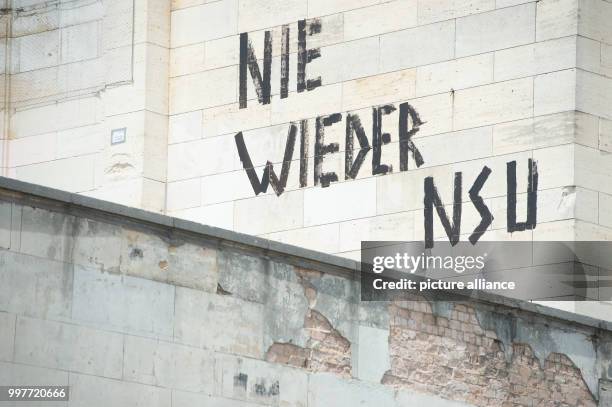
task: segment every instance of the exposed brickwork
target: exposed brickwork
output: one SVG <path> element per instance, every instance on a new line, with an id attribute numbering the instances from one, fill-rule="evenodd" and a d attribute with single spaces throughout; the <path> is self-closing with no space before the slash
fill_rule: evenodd
<path id="1" fill-rule="evenodd" d="M 310 307 L 305 316 L 304 327 L 309 337 L 306 348 L 290 344 L 275 343 L 267 350 L 266 357 L 268 361 L 306 368 L 314 372 L 332 372 L 345 377 L 351 377 L 351 343 L 341 333 L 337 331 L 323 314 L 313 309 L 316 303 L 317 293 L 315 287 L 309 282 L 309 278 L 320 277 L 321 273 L 307 270 L 298 270 L 297 273 Z"/>
<path id="2" fill-rule="evenodd" d="M 407 388 L 456 400 L 461 400 L 482 407 L 552 406 L 567 407 L 597 405 L 582 378 L 580 372 L 566 356 L 552 353 L 546 358 L 543 368 L 527 344 L 513 344 L 513 355 L 510 363 L 506 359 L 502 344 L 493 332 L 483 330 L 478 322 L 474 309 L 461 304 L 456 304 L 449 318 L 434 315 L 428 303 L 415 301 L 391 305 L 390 347 L 391 369 L 385 375 L 382 383 Z"/>

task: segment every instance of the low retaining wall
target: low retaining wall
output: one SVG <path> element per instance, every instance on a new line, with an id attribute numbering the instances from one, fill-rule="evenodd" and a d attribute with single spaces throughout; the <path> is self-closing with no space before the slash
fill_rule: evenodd
<path id="1" fill-rule="evenodd" d="M 359 301 L 359 265 L 353 261 L 7 179 L 0 180 L 0 385 L 70 385 L 70 406 L 188 406 L 199 405 L 252 407 L 260 405 L 289 407 L 430 405 L 435 406 L 612 406 L 612 324 L 532 304 L 492 297 L 486 300 L 462 303 L 424 302 L 369 303 Z"/>

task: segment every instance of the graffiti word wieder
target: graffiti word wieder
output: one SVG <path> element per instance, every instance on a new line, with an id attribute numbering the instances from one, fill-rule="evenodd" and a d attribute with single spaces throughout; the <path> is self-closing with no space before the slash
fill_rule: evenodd
<path id="1" fill-rule="evenodd" d="M 314 175 L 313 184 L 328 187 L 330 183 L 339 181 L 337 173 L 323 171 L 324 156 L 339 152 L 339 143 L 325 143 L 325 129 L 344 120 L 345 132 L 345 180 L 355 179 L 371 149 L 372 150 L 371 175 L 383 175 L 392 171 L 392 166 L 381 163 L 381 155 L 383 146 L 391 142 L 391 135 L 382 129 L 382 115 L 388 115 L 397 109 L 393 104 L 372 107 L 372 145 L 366 135 L 359 115 L 355 113 L 337 113 L 325 116 L 320 116 L 315 119 L 315 138 L 313 159 L 314 165 Z M 261 179 L 259 179 L 249 154 L 242 132 L 235 135 L 235 140 L 239 156 L 255 194 L 265 193 L 270 185 L 277 195 L 282 195 L 286 186 L 299 131 L 300 156 L 299 183 L 301 188 L 308 186 L 307 175 L 310 157 L 309 152 L 309 119 L 298 122 L 292 122 L 289 126 L 280 177 L 276 173 L 273 163 L 267 160 Z M 409 152 L 418 167 L 424 164 L 424 159 L 412 139 L 422 123 L 416 110 L 408 103 L 401 103 L 399 107 L 399 118 L 398 129 L 399 139 L 398 148 L 400 171 L 408 170 Z M 358 151 L 355 157 L 355 137 L 358 144 Z"/>

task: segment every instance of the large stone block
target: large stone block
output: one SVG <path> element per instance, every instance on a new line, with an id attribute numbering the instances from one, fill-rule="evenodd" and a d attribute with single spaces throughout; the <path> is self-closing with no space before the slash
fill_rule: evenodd
<path id="1" fill-rule="evenodd" d="M 523 5 L 502 9 L 457 19 L 456 36 L 456 56 L 460 57 L 526 44 L 535 41 L 535 12 L 536 8 L 534 2 Z"/>
<path id="2" fill-rule="evenodd" d="M 361 245 L 361 241 L 369 240 L 374 241 L 412 241 L 421 236 L 415 236 L 415 214 L 412 212 L 404 212 L 400 213 L 359 219 L 339 223 L 340 235 L 338 252 L 346 252 L 360 249 Z M 328 249 L 324 251 L 332 251 Z"/>
<path id="3" fill-rule="evenodd" d="M 308 17 L 318 17 L 326 15 L 338 13 L 379 3 L 379 0 L 337 0 L 332 2 L 324 0 L 307 0 L 308 10 Z"/>
<path id="4" fill-rule="evenodd" d="M 579 0 L 543 0 L 537 2 L 536 37 L 536 41 L 541 41 L 578 34 L 578 24 Z"/>
<path id="5" fill-rule="evenodd" d="M 572 69 L 537 76 L 534 80 L 534 115 L 536 116 L 568 111 L 576 109 L 576 70 Z"/>
<path id="6" fill-rule="evenodd" d="M 72 284 L 73 276 L 72 265 L 27 255 L 1 250 L 0 255 L 0 267 L 2 271 L 0 275 L 0 310 L 17 314 L 42 318 L 69 319 L 72 300 Z"/>
<path id="7" fill-rule="evenodd" d="M 376 180 L 373 178 L 365 179 L 341 183 L 329 188 L 312 188 L 304 191 L 304 226 L 310 226 L 376 215 Z M 355 202 L 360 202 L 360 205 L 354 205 Z"/>
<path id="8" fill-rule="evenodd" d="M 102 273 L 98 271 L 77 266 L 75 272 L 72 314 L 73 320 L 89 325 L 152 337 L 171 338 L 173 333 L 174 297 L 175 287 L 153 281 L 127 276 Z"/>
<path id="9" fill-rule="evenodd" d="M 381 72 L 387 72 L 453 59 L 455 52 L 455 26 L 454 21 L 447 21 L 418 27 L 386 34 L 380 36 L 380 46 Z"/>
<path id="10" fill-rule="evenodd" d="M 238 24 L 238 0 L 223 0 L 216 2 L 208 3 L 174 11 L 171 14 L 171 47 L 177 47 L 237 34 Z"/>
<path id="11" fill-rule="evenodd" d="M 238 67 L 231 66 L 228 67 L 181 76 L 170 79 L 170 114 L 177 114 L 237 102 Z"/>
<path id="12" fill-rule="evenodd" d="M 533 82 L 532 78 L 527 78 L 487 85 L 455 92 L 454 109 L 454 128 L 458 130 L 472 127 L 481 126 L 525 118 L 532 115 L 533 103 Z"/>
<path id="13" fill-rule="evenodd" d="M 408 28 L 413 27 L 417 25 L 417 0 L 397 0 L 348 11 L 344 13 L 344 40 L 346 41 L 373 36 Z"/>
<path id="14" fill-rule="evenodd" d="M 168 388 L 208 394 L 213 394 L 215 380 L 214 375 L 214 361 L 212 353 L 201 349 L 184 346 L 162 341 L 131 336 L 126 336 L 124 354 L 124 380 Z"/>
<path id="15" fill-rule="evenodd" d="M 262 305 L 237 299 L 230 296 L 207 293 L 186 288 L 176 287 L 176 294 L 174 334 L 175 341 L 195 347 L 253 357 L 262 358 L 264 350 L 262 346 L 263 336 L 264 314 Z"/>
<path id="16" fill-rule="evenodd" d="M 259 0 L 239 0 L 238 11 L 238 31 L 242 33 L 256 30 L 295 22 L 295 21 L 306 18 L 308 6 L 308 2 L 303 0 L 269 0 L 265 1 Z"/>
<path id="17" fill-rule="evenodd" d="M 428 65 L 417 68 L 416 91 L 417 96 L 430 95 L 438 93 L 448 92 L 455 90 L 483 85 L 493 82 L 493 65 L 497 67 L 497 63 L 493 63 L 494 57 L 492 53 L 488 53 L 469 57 L 457 59 L 451 61 Z"/>
<path id="18" fill-rule="evenodd" d="M 123 335 L 75 325 L 20 317 L 17 322 L 16 331 L 15 362 L 38 366 L 71 371 L 118 379 L 122 377 L 123 351 Z"/>
<path id="19" fill-rule="evenodd" d="M 70 406 L 104 407 L 109 405 L 141 407 L 171 407 L 171 390 L 163 388 L 124 381 L 113 380 L 99 377 L 70 373 L 70 380 L 71 391 L 70 398 Z"/>
<path id="20" fill-rule="evenodd" d="M 342 84 L 342 110 L 349 111 L 379 105 L 397 102 L 402 102 L 414 97 L 416 93 L 416 72 L 413 68 L 399 71 L 378 75 L 346 82 Z"/>
<path id="21" fill-rule="evenodd" d="M 300 190 L 282 193 L 282 196 L 268 195 L 235 201 L 235 210 L 234 214 L 235 230 L 243 233 L 254 234 L 262 234 L 291 229 L 296 229 L 304 226 L 303 209 L 305 205 L 305 191 Z"/>
<path id="22" fill-rule="evenodd" d="M 583 112 L 588 113 L 608 119 L 612 119 L 612 113 L 609 108 L 612 104 L 612 78 L 608 78 L 603 76 L 581 70 L 576 70 L 576 109 Z"/>
<path id="23" fill-rule="evenodd" d="M 576 66 L 576 47 L 580 53 L 580 46 L 577 46 L 576 37 L 566 37 L 558 39 L 550 40 L 502 50 L 495 52 L 495 80 L 500 81 L 535 75 L 572 68 Z"/>
<path id="24" fill-rule="evenodd" d="M 479 0 L 475 1 L 465 0 L 418 0 L 418 21 L 419 25 L 428 24 L 435 22 L 462 17 L 468 15 L 481 13 L 495 9 L 496 3 L 494 0 Z"/>

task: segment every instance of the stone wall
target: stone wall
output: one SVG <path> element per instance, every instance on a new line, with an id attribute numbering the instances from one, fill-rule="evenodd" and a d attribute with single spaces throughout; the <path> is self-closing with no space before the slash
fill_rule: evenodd
<path id="1" fill-rule="evenodd" d="M 306 407 L 373 405 L 388 407 L 415 405 L 450 406 L 610 406 L 612 335 L 611 324 L 547 308 L 493 297 L 479 302 L 456 303 L 417 301 L 371 303 L 359 301 L 358 265 L 353 261 L 46 188 L 0 178 L 0 384 L 71 385 L 69 406 L 261 406 Z"/>

